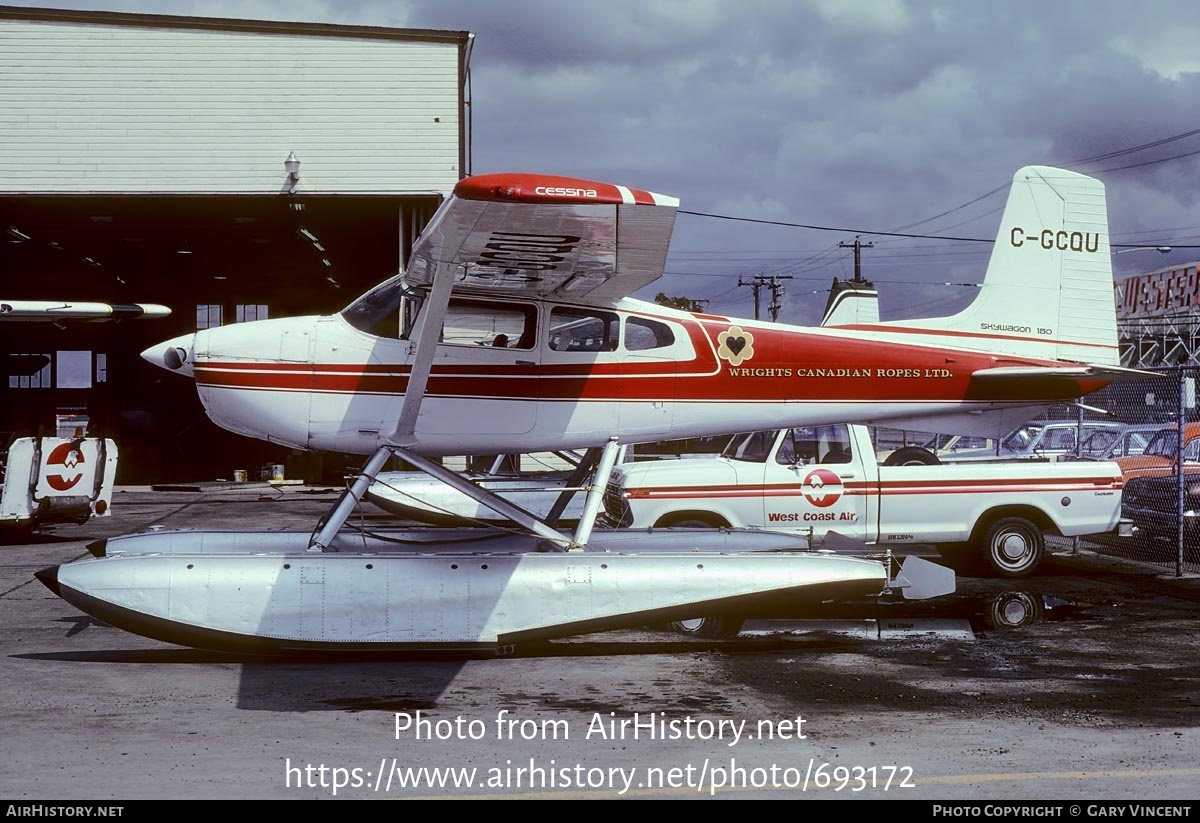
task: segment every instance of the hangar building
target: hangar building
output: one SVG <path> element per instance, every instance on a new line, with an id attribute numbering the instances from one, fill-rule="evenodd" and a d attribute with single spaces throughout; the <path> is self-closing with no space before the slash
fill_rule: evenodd
<path id="1" fill-rule="evenodd" d="M 306 457 L 219 430 L 205 417 L 192 385 L 140 360 L 139 353 L 152 344 L 196 329 L 259 318 L 334 311 L 403 266 L 412 242 L 443 197 L 470 171 L 470 33 L 460 32 L 60 10 L 0 6 L 0 298 L 167 304 L 170 318 L 73 325 L 0 322 L 0 438 L 52 432 L 65 415 L 86 415 L 90 433 L 115 437 L 121 452 L 119 482 L 231 478 L 235 470 L 287 463 L 290 475 L 339 475 L 346 461 Z"/>

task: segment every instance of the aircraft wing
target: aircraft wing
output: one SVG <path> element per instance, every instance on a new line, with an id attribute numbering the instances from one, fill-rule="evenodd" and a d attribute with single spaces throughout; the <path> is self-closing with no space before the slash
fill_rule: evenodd
<path id="1" fill-rule="evenodd" d="M 172 311 L 165 306 L 154 304 L 111 304 L 92 302 L 66 301 L 0 300 L 0 322 L 29 322 L 96 321 L 130 319 L 154 319 L 168 316 Z"/>
<path id="2" fill-rule="evenodd" d="M 456 268 L 454 287 L 537 299 L 551 297 L 601 305 L 613 303 L 654 281 L 662 275 L 679 199 L 641 190 L 573 178 L 533 174 L 503 173 L 470 177 L 460 181 L 415 243 L 405 275 L 409 285 L 430 285 L 439 264 Z"/>

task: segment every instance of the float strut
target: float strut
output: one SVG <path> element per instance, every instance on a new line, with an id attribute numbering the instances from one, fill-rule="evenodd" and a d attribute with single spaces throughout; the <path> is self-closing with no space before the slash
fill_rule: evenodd
<path id="1" fill-rule="evenodd" d="M 392 454 L 391 447 L 380 447 L 366 461 L 361 472 L 349 488 L 344 491 L 333 509 L 321 524 L 319 532 L 310 540 L 308 551 L 324 551 L 331 543 L 357 505 L 361 502 L 364 495 Z"/>

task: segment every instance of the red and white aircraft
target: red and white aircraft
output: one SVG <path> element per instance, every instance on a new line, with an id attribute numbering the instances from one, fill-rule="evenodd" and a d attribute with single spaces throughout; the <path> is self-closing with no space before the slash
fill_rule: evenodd
<path id="1" fill-rule="evenodd" d="M 369 454 L 361 474 L 315 532 L 159 532 L 117 538 L 93 549 L 98 556 L 37 573 L 61 597 L 109 623 L 173 642 L 234 649 L 501 647 L 520 641 L 732 611 L 775 597 L 832 597 L 925 586 L 909 581 L 910 557 L 895 579 L 890 562 L 809 552 L 777 535 L 706 535 L 591 533 L 619 444 L 854 420 L 910 429 L 998 435 L 1048 403 L 1078 398 L 1132 372 L 1120 369 L 1103 185 L 1070 171 L 1032 166 L 1017 171 L 986 276 L 976 301 L 953 317 L 807 328 L 672 310 L 628 297 L 662 275 L 678 203 L 676 198 L 579 179 L 523 174 L 482 175 L 461 181 L 416 242 L 407 271 L 375 288 L 337 315 L 257 321 L 195 332 L 143 352 L 149 361 L 193 378 L 210 418 L 232 431 L 300 448 Z M 443 480 L 534 533 L 523 549 L 508 551 L 477 536 L 458 544 L 443 535 L 402 540 L 341 529 L 377 474 L 393 454 Z M 595 465 L 580 523 L 572 536 L 555 528 L 565 498 L 543 519 L 476 487 L 427 458 L 436 455 L 533 452 L 587 447 L 593 451 L 568 486 L 580 486 Z"/>
<path id="2" fill-rule="evenodd" d="M 372 290 L 338 315 L 265 320 L 205 330 L 168 341 L 143 353 L 147 360 L 193 378 L 210 418 L 228 430 L 300 448 L 368 454 L 382 446 L 400 446 L 425 455 L 535 451 L 596 446 L 615 436 L 622 442 L 642 442 L 758 428 L 852 421 L 912 429 L 998 436 L 1036 412 L 1028 407 L 1078 398 L 1120 375 L 1103 184 L 1093 178 L 1047 167 L 1026 167 L 1017 172 L 985 279 L 974 303 L 952 317 L 811 328 L 673 310 L 627 297 L 661 276 L 677 207 L 676 198 L 583 180 L 520 174 L 489 175 L 463 179 L 418 240 L 407 271 Z"/>

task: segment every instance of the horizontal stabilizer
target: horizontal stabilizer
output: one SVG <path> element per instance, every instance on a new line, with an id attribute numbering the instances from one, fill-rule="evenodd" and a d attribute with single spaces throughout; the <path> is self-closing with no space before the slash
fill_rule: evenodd
<path id="1" fill-rule="evenodd" d="M 1095 379 L 1110 382 L 1127 381 L 1163 377 L 1162 373 L 1105 365 L 1081 365 L 1077 366 L 1026 366 L 998 367 L 979 370 L 972 373 L 972 379 L 984 380 L 989 382 L 1024 381 L 1035 378 Z"/>

